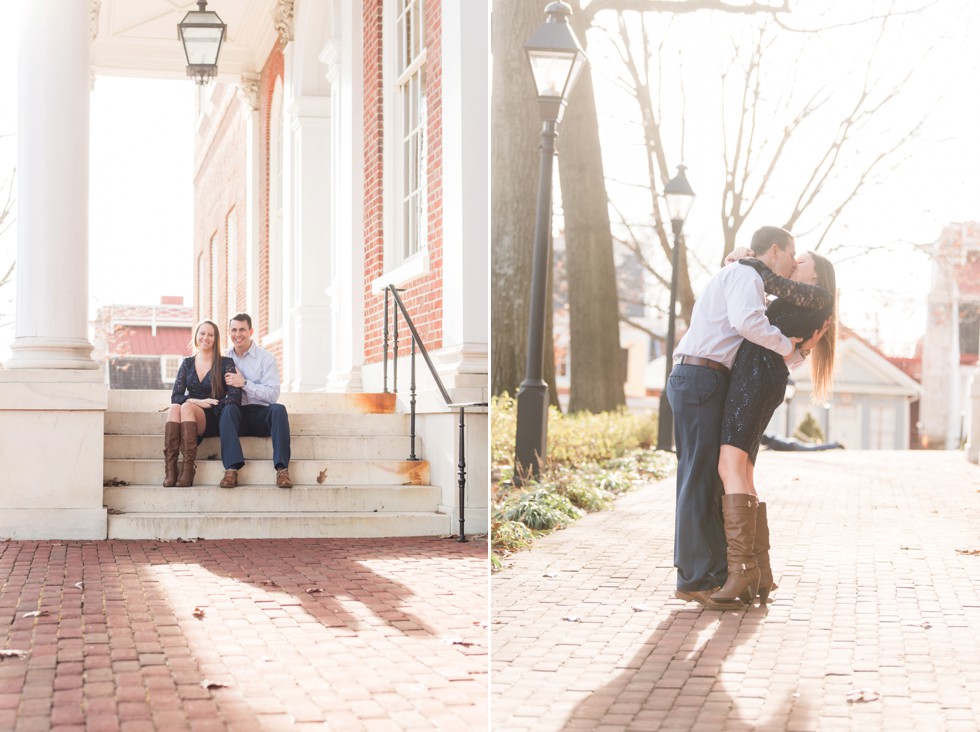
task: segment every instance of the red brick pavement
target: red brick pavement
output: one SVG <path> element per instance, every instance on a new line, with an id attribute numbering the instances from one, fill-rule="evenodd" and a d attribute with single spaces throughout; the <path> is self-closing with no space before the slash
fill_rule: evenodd
<path id="1" fill-rule="evenodd" d="M 769 508 L 775 575 L 780 586 L 770 606 L 720 614 L 672 598 L 676 578 L 672 566 L 674 483 L 672 478 L 620 499 L 614 511 L 591 515 L 509 560 L 509 567 L 493 577 L 491 726 L 495 730 L 758 730 L 763 731 L 980 730 L 980 467 L 967 463 L 962 452 L 877 452 L 835 451 L 820 453 L 761 453 L 757 472 L 760 491 Z"/>
<path id="2" fill-rule="evenodd" d="M 106 732 L 245 730 L 483 730 L 488 723 L 487 546 L 483 539 L 462 544 L 450 539 L 392 539 L 204 541 L 192 542 L 0 542 L 0 650 L 26 650 L 26 656 L 0 658 L 0 730 Z M 206 680 L 222 685 L 205 689 Z"/>

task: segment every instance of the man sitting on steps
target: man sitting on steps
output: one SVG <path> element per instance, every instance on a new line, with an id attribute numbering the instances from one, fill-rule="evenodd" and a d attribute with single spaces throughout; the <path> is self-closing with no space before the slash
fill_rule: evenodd
<path id="1" fill-rule="evenodd" d="M 281 379 L 275 357 L 252 341 L 253 330 L 251 317 L 245 313 L 238 313 L 230 320 L 229 331 L 233 347 L 226 353 L 235 363 L 235 372 L 225 374 L 226 385 L 242 388 L 242 405 L 233 409 L 223 409 L 218 422 L 222 457 L 225 473 L 219 485 L 223 488 L 236 488 L 239 472 L 245 463 L 240 441 L 241 436 L 272 437 L 273 461 L 277 472 L 276 485 L 281 488 L 291 488 L 293 484 L 288 473 L 290 454 L 290 432 L 287 412 L 283 405 L 276 403 L 279 398 Z"/>

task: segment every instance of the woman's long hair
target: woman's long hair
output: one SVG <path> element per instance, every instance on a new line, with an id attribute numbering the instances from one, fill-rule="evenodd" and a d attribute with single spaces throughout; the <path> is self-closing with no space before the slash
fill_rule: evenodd
<path id="1" fill-rule="evenodd" d="M 210 369 L 211 381 L 211 398 L 218 399 L 224 398 L 225 390 L 225 385 L 223 376 L 222 359 L 220 348 L 220 333 L 218 327 L 213 321 L 207 320 L 203 320 L 195 327 L 193 339 L 191 346 L 195 354 L 200 350 L 197 345 L 198 334 L 201 328 L 205 325 L 209 325 L 213 328 L 214 336 L 214 344 L 212 362 Z"/>
<path id="2" fill-rule="evenodd" d="M 831 293 L 833 297 L 833 311 L 830 317 L 830 326 L 825 334 L 814 347 L 811 359 L 811 368 L 813 387 L 813 401 L 823 402 L 831 392 L 835 363 L 838 334 L 838 298 L 834 266 L 825 257 L 813 252 L 809 253 L 813 258 L 819 286 Z"/>

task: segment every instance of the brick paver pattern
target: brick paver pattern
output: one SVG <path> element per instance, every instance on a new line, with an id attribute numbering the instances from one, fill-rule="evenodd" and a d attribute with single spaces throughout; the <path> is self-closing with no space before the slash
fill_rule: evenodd
<path id="1" fill-rule="evenodd" d="M 450 539 L 317 539 L 183 542 L 93 541 L 0 542 L 0 651 L 24 650 L 27 655 L 0 657 L 0 730 L 159 731 L 174 730 L 465 730 L 486 728 L 488 711 L 487 541 L 460 543 Z"/>
<path id="2" fill-rule="evenodd" d="M 491 581 L 491 725 L 494 730 L 784 730 L 964 730 L 980 730 L 980 468 L 967 462 L 962 452 L 866 452 L 845 450 L 819 453 L 759 453 L 757 484 L 769 510 L 774 573 L 779 586 L 769 607 L 722 613 L 674 599 L 675 573 L 672 567 L 674 484 L 673 477 L 621 498 L 613 511 L 593 515 L 536 543 L 532 550 L 515 555 Z"/>

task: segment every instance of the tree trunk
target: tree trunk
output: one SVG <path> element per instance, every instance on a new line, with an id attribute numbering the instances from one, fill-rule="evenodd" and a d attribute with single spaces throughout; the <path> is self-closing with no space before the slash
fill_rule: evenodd
<path id="1" fill-rule="evenodd" d="M 625 358 L 620 348 L 618 298 L 610 226 L 594 95 L 590 71 L 585 67 L 572 94 L 563 121 L 559 127 L 558 148 L 569 284 L 570 346 L 570 412 L 582 411 L 597 412 L 612 410 L 624 405 Z M 579 41 L 584 45 L 587 26 L 580 25 L 585 17 L 580 13 L 570 18 Z"/>
<path id="2" fill-rule="evenodd" d="M 492 21 L 493 83 L 491 102 L 491 313 L 492 393 L 498 395 L 507 392 L 514 396 L 525 376 L 532 259 L 540 153 L 539 149 L 541 126 L 534 85 L 523 44 L 544 20 L 543 3 L 536 0 L 494 0 Z M 557 404 L 551 314 L 551 300 L 549 296 L 545 330 L 544 377 L 549 386 L 551 403 Z"/>

